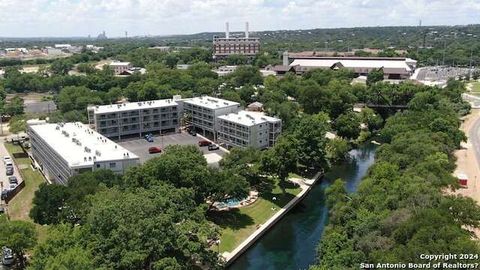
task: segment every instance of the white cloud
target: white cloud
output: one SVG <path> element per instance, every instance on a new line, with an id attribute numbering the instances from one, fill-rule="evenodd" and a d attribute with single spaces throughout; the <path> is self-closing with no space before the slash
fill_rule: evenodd
<path id="1" fill-rule="evenodd" d="M 104 30 L 111 36 L 121 36 L 126 29 L 132 35 L 140 35 L 147 34 L 158 35 L 192 33 L 207 31 L 223 31 L 224 21 L 230 21 L 232 30 L 243 30 L 244 21 L 250 21 L 252 30 L 295 29 L 387 25 L 416 25 L 421 18 L 424 25 L 480 23 L 480 0 L 403 0 L 393 2 L 386 0 L 224 0 L 30 0 L 0 0 L 0 36 L 84 36 L 90 34 L 95 35 Z"/>

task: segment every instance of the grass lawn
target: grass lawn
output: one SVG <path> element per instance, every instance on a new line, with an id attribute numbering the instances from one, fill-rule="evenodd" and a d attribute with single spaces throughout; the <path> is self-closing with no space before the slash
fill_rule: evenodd
<path id="1" fill-rule="evenodd" d="M 20 146 L 9 143 L 4 143 L 7 150 L 15 161 L 18 167 L 23 167 L 20 171 L 22 178 L 25 182 L 25 187 L 9 202 L 8 211 L 9 215 L 12 220 L 19 220 L 32 221 L 29 216 L 30 209 L 32 208 L 32 202 L 35 192 L 41 183 L 45 182 L 43 176 L 38 172 L 31 169 L 30 164 L 30 159 L 23 152 Z M 48 227 L 36 224 L 39 241 L 45 239 L 47 228 Z"/>
<path id="2" fill-rule="evenodd" d="M 471 81 L 472 89 L 472 93 L 479 94 L 480 94 L 480 82 L 474 81 L 472 83 Z"/>
<path id="3" fill-rule="evenodd" d="M 212 246 L 215 250 L 219 249 L 220 253 L 227 251 L 230 252 L 257 229 L 262 224 L 277 212 L 291 200 L 301 191 L 300 187 L 290 184 L 287 186 L 285 195 L 283 194 L 278 182 L 276 182 L 272 191 L 270 192 L 261 194 L 255 203 L 252 205 L 224 212 L 213 212 L 210 218 L 214 223 L 220 226 L 221 230 L 220 247 Z M 272 199 L 276 196 L 276 200 Z"/>

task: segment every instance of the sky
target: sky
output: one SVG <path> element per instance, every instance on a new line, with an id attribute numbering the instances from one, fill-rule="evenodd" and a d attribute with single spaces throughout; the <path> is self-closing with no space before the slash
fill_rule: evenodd
<path id="1" fill-rule="evenodd" d="M 206 32 L 224 31 L 225 22 L 229 20 L 231 31 L 243 31 L 245 21 L 249 21 L 251 31 L 291 29 L 332 28 L 344 27 L 408 25 L 418 25 L 420 18 L 423 25 L 449 25 L 480 24 L 480 0 L 302 0 L 0 0 L 0 37 L 43 37 L 96 36 L 105 29 L 108 37 L 124 36 L 127 30 L 129 36 L 187 34 Z"/>

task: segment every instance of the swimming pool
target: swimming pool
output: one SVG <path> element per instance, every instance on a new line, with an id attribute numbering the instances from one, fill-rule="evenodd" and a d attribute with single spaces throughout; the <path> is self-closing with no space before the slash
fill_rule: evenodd
<path id="1" fill-rule="evenodd" d="M 233 198 L 229 198 L 231 199 L 227 199 L 224 203 L 229 207 L 235 207 L 240 205 L 241 201 L 244 201 L 242 200 L 244 199 L 240 200 Z"/>

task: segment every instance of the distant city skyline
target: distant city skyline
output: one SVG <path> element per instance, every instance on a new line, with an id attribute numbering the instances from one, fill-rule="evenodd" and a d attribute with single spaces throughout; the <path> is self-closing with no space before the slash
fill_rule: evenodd
<path id="1" fill-rule="evenodd" d="M 204 32 L 224 32 L 225 21 L 230 21 L 230 31 L 243 31 L 245 21 L 249 21 L 252 31 L 350 27 L 416 25 L 422 20 L 422 25 L 451 25 L 480 24 L 480 0 L 404 0 L 393 3 L 386 0 L 346 0 L 342 1 L 324 0 L 182 0 L 35 0 L 27 1 L 13 0 L 0 0 L 0 37 L 57 37 L 88 36 L 95 37 L 104 30 L 108 37 L 124 37 L 126 30 L 130 36 L 189 34 Z"/>

